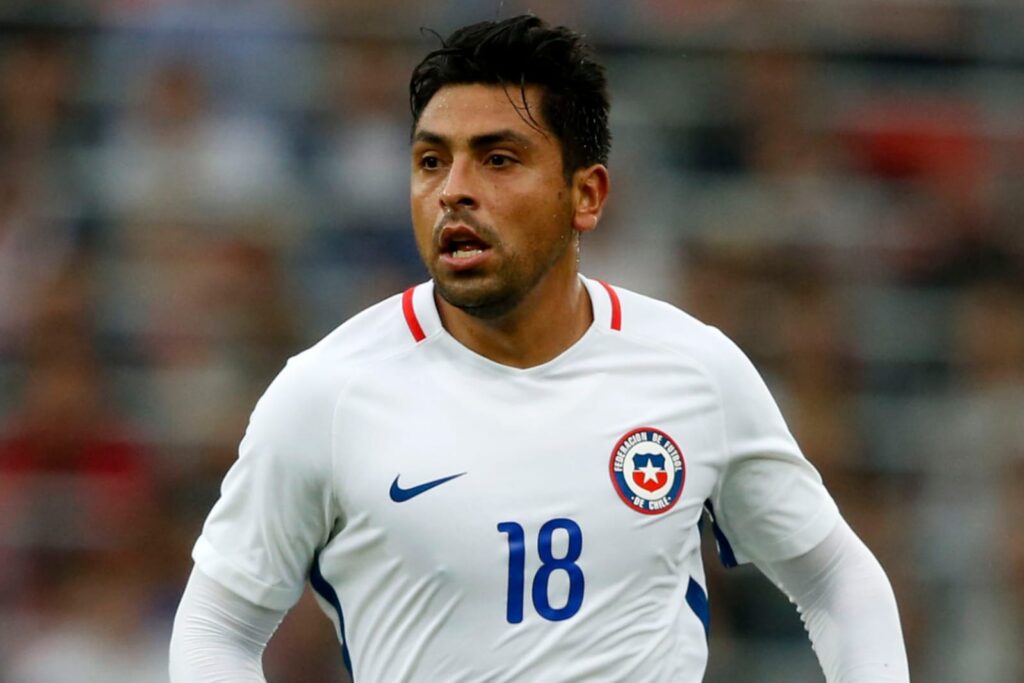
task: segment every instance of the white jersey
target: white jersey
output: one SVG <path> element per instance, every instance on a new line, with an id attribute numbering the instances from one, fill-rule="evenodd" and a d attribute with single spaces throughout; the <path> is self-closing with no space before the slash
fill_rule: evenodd
<path id="1" fill-rule="evenodd" d="M 784 560 L 810 550 L 832 530 L 839 516 L 817 473 L 802 455 L 761 379 L 748 360 L 724 335 L 669 305 L 585 278 L 595 322 L 575 344 L 545 364 L 523 370 L 497 364 L 463 346 L 442 327 L 430 282 L 364 311 L 288 364 L 256 406 L 239 453 L 193 553 L 198 568 L 238 594 L 272 609 L 290 608 L 309 580 L 338 632 L 355 682 L 699 682 L 706 666 L 708 613 L 698 525 L 706 505 L 712 511 L 724 561 Z"/>

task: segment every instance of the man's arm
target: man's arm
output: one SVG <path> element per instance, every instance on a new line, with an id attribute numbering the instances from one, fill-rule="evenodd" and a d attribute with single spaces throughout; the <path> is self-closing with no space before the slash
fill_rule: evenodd
<path id="1" fill-rule="evenodd" d="M 314 555 L 329 542 L 340 513 L 335 499 L 331 443 L 333 410 L 337 399 L 336 378 L 324 371 L 318 358 L 307 353 L 292 359 L 257 403 L 239 448 L 239 457 L 224 478 L 219 499 L 215 504 L 192 551 L 195 565 L 174 624 L 170 666 L 174 683 L 204 683 L 208 681 L 263 681 L 260 662 L 264 647 L 283 616 L 301 597 Z"/>
<path id="2" fill-rule="evenodd" d="M 722 559 L 728 566 L 752 561 L 797 604 L 829 683 L 906 682 L 909 676 L 895 599 L 886 575 L 872 554 L 846 524 L 818 474 L 803 455 L 762 378 L 747 357 L 726 337 L 715 331 L 716 342 L 704 359 L 717 381 L 721 396 L 725 466 L 709 501 Z"/>
<path id="3" fill-rule="evenodd" d="M 796 604 L 828 683 L 907 683 L 910 677 L 895 597 L 883 569 L 874 556 L 844 520 L 840 519 L 831 533 L 812 550 L 794 559 L 755 564 Z"/>
<path id="4" fill-rule="evenodd" d="M 224 587 L 195 568 L 190 577 L 175 618 L 170 646 L 170 683 L 206 683 L 223 682 L 244 683 L 264 683 L 261 658 L 266 646 L 287 611 L 269 609 L 255 604 Z"/>

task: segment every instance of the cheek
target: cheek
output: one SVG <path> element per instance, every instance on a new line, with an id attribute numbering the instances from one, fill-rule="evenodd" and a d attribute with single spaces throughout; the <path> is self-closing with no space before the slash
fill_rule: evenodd
<path id="1" fill-rule="evenodd" d="M 410 200 L 410 205 L 415 212 L 418 208 L 426 198 L 429 193 L 429 187 L 421 181 L 412 180 L 410 184 L 410 190 L 409 194 Z"/>
<path id="2" fill-rule="evenodd" d="M 410 194 L 410 206 L 412 215 L 415 221 L 427 219 L 437 213 L 438 202 L 435 194 L 431 188 L 423 184 L 414 184 L 411 189 Z"/>
<path id="3" fill-rule="evenodd" d="M 434 213 L 427 208 L 428 200 L 413 196 L 410 203 L 411 209 L 411 217 L 414 239 L 421 247 L 429 243 L 431 239 L 435 217 Z"/>

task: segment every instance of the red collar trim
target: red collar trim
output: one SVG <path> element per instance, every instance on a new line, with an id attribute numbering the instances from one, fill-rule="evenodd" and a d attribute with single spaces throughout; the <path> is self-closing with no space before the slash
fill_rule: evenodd
<path id="1" fill-rule="evenodd" d="M 621 313 L 621 304 L 617 292 L 608 284 L 601 280 L 597 280 L 605 289 L 609 295 L 611 306 L 611 319 L 610 326 L 612 330 L 621 331 L 622 314 Z"/>
<path id="2" fill-rule="evenodd" d="M 403 293 L 402 300 L 403 313 L 408 327 L 416 343 L 423 341 L 426 337 L 415 311 L 413 300 L 415 287 L 411 287 Z M 612 330 L 621 331 L 622 318 L 620 298 L 614 288 L 602 280 L 596 280 L 607 292 L 610 300 L 611 310 L 610 326 Z"/>
<path id="3" fill-rule="evenodd" d="M 417 343 L 424 340 L 426 336 L 417 318 L 413 303 L 413 295 L 416 287 L 411 287 L 403 293 L 402 300 L 402 306 L 405 319 L 411 333 Z"/>

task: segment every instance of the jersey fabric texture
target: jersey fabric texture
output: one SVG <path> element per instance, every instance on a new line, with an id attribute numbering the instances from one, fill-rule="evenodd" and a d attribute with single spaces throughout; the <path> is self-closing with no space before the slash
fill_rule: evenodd
<path id="1" fill-rule="evenodd" d="M 711 510 L 723 560 L 775 562 L 802 554 L 821 542 L 837 523 L 838 512 L 814 468 L 803 457 L 761 378 L 743 353 L 721 333 L 665 303 L 585 278 L 595 321 L 576 343 L 548 363 L 522 370 L 498 364 L 462 346 L 442 327 L 430 281 L 366 310 L 288 363 L 257 404 L 233 466 L 192 554 L 200 570 L 248 600 L 276 610 L 291 607 L 309 580 L 337 631 L 354 681 L 508 682 L 529 680 L 607 682 L 636 681 L 696 683 L 702 679 L 707 659 L 707 606 L 698 527 L 704 508 Z"/>

